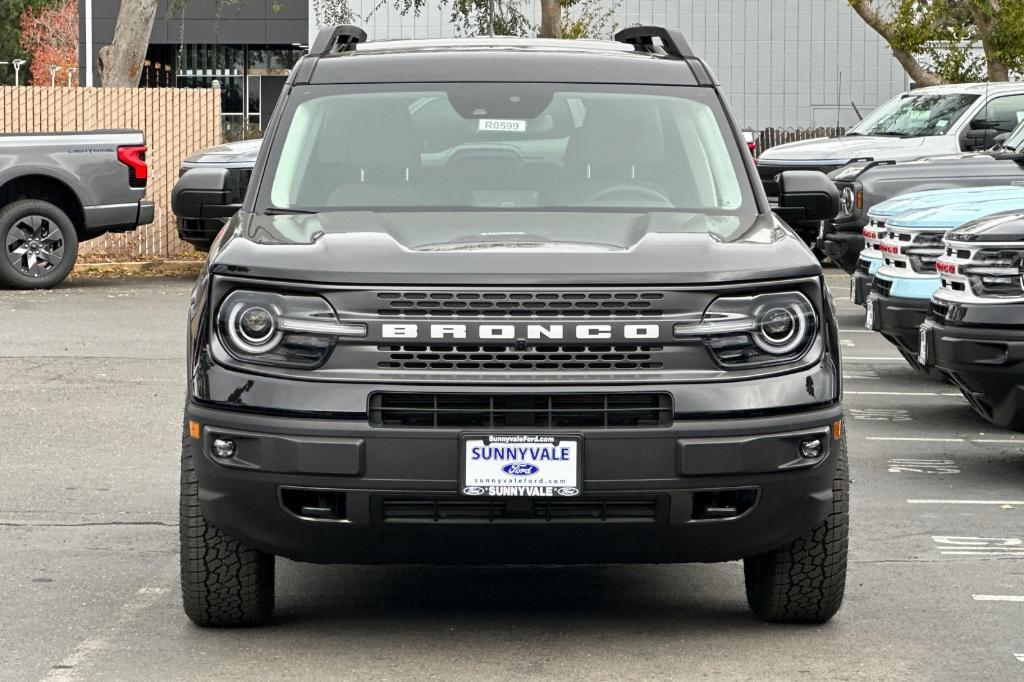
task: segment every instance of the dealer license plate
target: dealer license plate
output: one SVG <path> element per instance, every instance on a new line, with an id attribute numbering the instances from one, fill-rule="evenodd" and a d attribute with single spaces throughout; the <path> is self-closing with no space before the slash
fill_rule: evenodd
<path id="1" fill-rule="evenodd" d="M 930 360 L 930 354 L 929 350 L 930 346 L 930 328 L 922 325 L 919 329 L 919 347 L 918 360 L 921 365 L 925 367 L 929 366 Z"/>
<path id="2" fill-rule="evenodd" d="M 495 497 L 577 497 L 580 493 L 582 438 L 576 435 L 484 434 L 469 434 L 462 438 L 460 489 L 463 495 Z"/>

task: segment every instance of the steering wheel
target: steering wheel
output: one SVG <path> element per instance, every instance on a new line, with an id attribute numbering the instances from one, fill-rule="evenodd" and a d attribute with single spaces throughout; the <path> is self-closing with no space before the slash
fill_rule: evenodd
<path id="1" fill-rule="evenodd" d="M 626 184 L 619 184 L 599 191 L 588 198 L 586 203 L 596 203 L 609 200 L 618 197 L 625 197 L 630 195 L 637 199 L 646 200 L 667 207 L 674 207 L 674 203 L 662 192 L 652 187 Z"/>

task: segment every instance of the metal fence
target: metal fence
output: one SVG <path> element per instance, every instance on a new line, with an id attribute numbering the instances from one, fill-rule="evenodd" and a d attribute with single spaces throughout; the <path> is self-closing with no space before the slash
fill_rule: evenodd
<path id="1" fill-rule="evenodd" d="M 834 137 L 844 134 L 847 129 L 840 127 L 819 127 L 815 128 L 771 128 L 760 131 L 756 136 L 757 144 L 757 154 L 775 146 L 791 142 L 826 137 Z"/>
<path id="2" fill-rule="evenodd" d="M 102 253 L 117 257 L 167 257 L 192 252 L 193 248 L 177 239 L 175 220 L 170 208 L 170 191 L 177 179 L 180 162 L 192 152 L 221 143 L 220 91 L 208 89 L 149 89 L 38 87 L 0 87 L 0 132 L 11 133 L 79 131 L 115 128 L 137 128 L 145 133 L 148 147 L 147 160 L 150 169 L 146 196 L 156 204 L 155 222 L 130 233 L 105 235 L 82 245 L 82 253 Z"/>

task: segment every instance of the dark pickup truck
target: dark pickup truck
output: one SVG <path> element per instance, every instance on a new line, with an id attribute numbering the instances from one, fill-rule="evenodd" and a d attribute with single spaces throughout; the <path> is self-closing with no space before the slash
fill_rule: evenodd
<path id="1" fill-rule="evenodd" d="M 47 288 L 61 283 L 71 270 L 77 257 L 79 243 L 112 232 L 125 232 L 153 222 L 154 204 L 144 200 L 148 175 L 145 135 L 139 130 L 99 130 L 86 132 L 0 135 L 0 242 L 6 251 L 0 261 L 0 284 L 16 288 Z"/>
<path id="2" fill-rule="evenodd" d="M 855 271 L 858 257 L 864 246 L 862 231 L 867 224 L 869 210 L 879 203 L 902 194 L 929 190 L 1012 185 L 1024 185 L 1024 122 L 996 147 L 984 153 L 970 153 L 899 162 L 857 162 L 829 174 L 841 192 L 841 211 L 835 219 L 823 225 L 817 244 L 819 250 L 851 274 Z"/>
<path id="3" fill-rule="evenodd" d="M 179 238 L 202 251 L 208 251 L 214 239 L 227 221 L 241 207 L 262 143 L 261 138 L 219 145 L 199 151 L 184 159 L 179 170 L 179 179 L 192 170 L 223 169 L 227 171 L 226 195 L 215 202 L 197 204 L 184 214 L 176 214 Z"/>

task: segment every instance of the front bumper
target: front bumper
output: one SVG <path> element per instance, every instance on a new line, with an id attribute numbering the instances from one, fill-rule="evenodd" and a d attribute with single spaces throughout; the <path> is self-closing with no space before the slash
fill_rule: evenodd
<path id="1" fill-rule="evenodd" d="M 977 412 L 996 425 L 1017 430 L 1024 430 L 1024 327 L 1007 325 L 980 327 L 952 325 L 933 317 L 923 324 L 928 346 L 926 352 L 927 360 L 950 378 L 963 392 Z M 1024 320 L 1024 305 L 961 305 L 960 308 L 979 308 L 982 318 L 1000 317 L 1004 320 Z M 970 311 L 960 310 L 966 317 L 973 317 Z"/>
<path id="2" fill-rule="evenodd" d="M 914 298 L 883 293 L 879 288 L 880 278 L 876 276 L 870 297 L 867 304 L 874 307 L 874 311 L 869 316 L 874 319 L 873 329 L 882 333 L 885 338 L 895 345 L 904 357 L 915 367 L 921 367 L 917 359 L 919 348 L 919 328 L 927 316 L 930 304 L 929 299 Z M 894 280 L 890 292 L 899 289 L 894 285 L 901 280 Z M 890 281 L 882 281 L 883 286 Z"/>
<path id="3" fill-rule="evenodd" d="M 855 272 L 859 256 L 864 247 L 864 239 L 861 231 L 864 226 L 860 223 L 845 223 L 840 226 L 831 222 L 817 242 L 818 249 L 851 275 Z"/>
<path id="4" fill-rule="evenodd" d="M 871 290 L 874 279 L 874 275 L 884 262 L 880 259 L 867 259 L 862 256 L 858 259 L 856 268 L 851 278 L 851 301 L 855 304 L 865 306 L 866 302 Z"/>
<path id="5" fill-rule="evenodd" d="M 832 425 L 843 417 L 839 404 L 778 416 L 681 420 L 664 427 L 566 430 L 584 435 L 581 496 L 567 500 L 512 498 L 469 498 L 458 494 L 460 429 L 377 427 L 363 419 L 301 418 L 242 412 L 189 403 L 186 415 L 201 424 L 201 438 L 192 443 L 202 511 L 209 522 L 256 549 L 304 561 L 339 563 L 631 563 L 735 560 L 779 548 L 821 523 L 831 510 L 832 486 L 839 449 Z M 333 503 L 333 519 L 305 517 L 301 500 L 321 493 Z M 228 465 L 210 455 L 213 438 L 234 439 L 238 451 Z M 800 441 L 820 437 L 826 448 L 818 460 L 803 460 L 798 453 Z M 736 514 L 721 515 L 721 507 L 736 501 Z"/>

